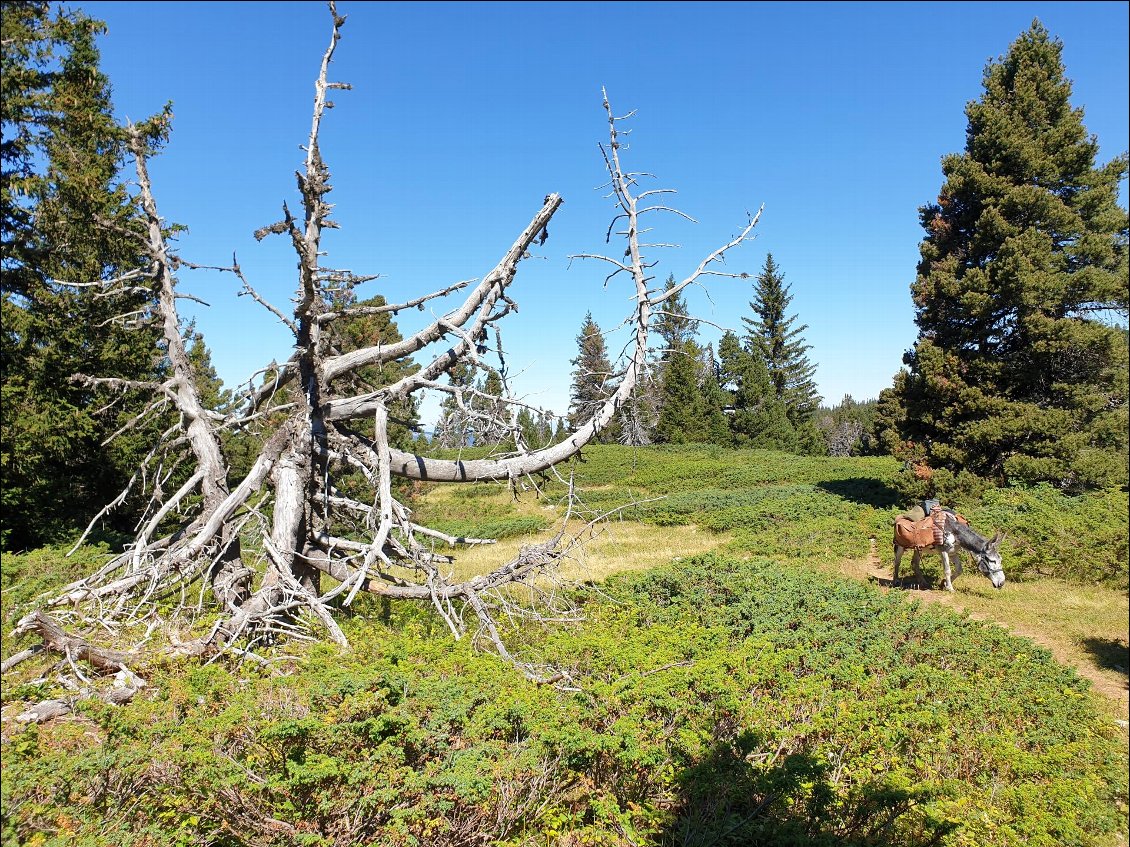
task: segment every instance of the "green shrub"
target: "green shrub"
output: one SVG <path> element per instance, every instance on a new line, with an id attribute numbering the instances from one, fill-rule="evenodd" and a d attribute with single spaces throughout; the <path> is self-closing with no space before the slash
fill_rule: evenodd
<path id="1" fill-rule="evenodd" d="M 813 571 L 811 563 L 863 556 L 869 536 L 885 537 L 900 506 L 892 485 L 898 466 L 888 459 L 799 457 L 759 450 L 589 448 L 575 472 L 587 506 L 603 509 L 664 494 L 665 499 L 629 507 L 627 516 L 656 525 L 694 523 L 729 535 L 727 553 L 615 578 L 580 598 L 588 619 L 577 629 L 525 627 L 508 636 L 527 662 L 564 668 L 578 692 L 529 683 L 514 669 L 457 641 L 430 608 L 361 595 L 344 623 L 353 651 L 314 645 L 280 678 L 256 667 L 216 663 L 149 668 L 149 688 L 125 708 L 81 702 L 76 716 L 38 727 L 4 726 L 3 844 L 153 847 L 172 845 L 544 845 L 713 844 L 922 846 L 1112 844 L 1126 829 L 1126 746 L 1078 677 L 1042 649 L 997 627 Z M 1009 576 L 1047 574 L 1126 585 L 1126 492 L 1073 497 L 1038 487 L 1001 489 L 956 505 L 982 533 L 1004 528 Z M 486 486 L 461 489 L 430 516 L 453 535 L 504 537 L 542 529 L 544 519 L 519 517 Z M 4 610 L 92 569 L 106 553 L 86 548 L 69 561 L 54 549 L 3 558 Z M 30 672 L 2 692 L 7 716 L 24 700 L 59 695 Z"/>
<path id="2" fill-rule="evenodd" d="M 1126 766 L 1113 726 L 1096 712 L 1083 682 L 1030 642 L 934 607 L 770 560 L 709 556 L 641 574 L 619 576 L 583 599 L 588 619 L 578 630 L 527 630 L 521 640 L 528 660 L 564 667 L 580 691 L 566 692 L 528 682 L 512 668 L 449 638 L 443 625 L 425 609 L 396 605 L 388 625 L 357 616 L 346 624 L 353 651 L 315 645 L 286 678 L 216 664 L 158 669 L 151 680 L 153 696 L 119 709 L 96 702 L 80 704 L 78 718 L 12 733 L 5 740 L 4 827 L 6 843 L 98 845 L 440 845 L 628 844 L 907 845 L 1090 845 L 1124 825 Z"/>
<path id="3" fill-rule="evenodd" d="M 989 531 L 999 527 L 1007 536 L 1004 549 L 1012 572 L 1028 577 L 1053 576 L 1074 582 L 1105 583 L 1126 591 L 1130 585 L 1128 575 L 1130 527 L 1130 498 L 1124 490 L 1112 490 L 1071 497 L 1045 483 L 1029 488 L 1017 487 L 989 490 L 971 513 Z"/>

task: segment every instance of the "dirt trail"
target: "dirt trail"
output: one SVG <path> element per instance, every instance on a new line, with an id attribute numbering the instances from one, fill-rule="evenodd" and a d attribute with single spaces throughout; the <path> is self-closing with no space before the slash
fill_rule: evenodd
<path id="1" fill-rule="evenodd" d="M 913 590 L 914 598 L 926 602 L 937 603 L 958 611 L 966 612 L 973 619 L 995 623 L 1004 627 L 1014 634 L 1028 638 L 1048 650 L 1058 662 L 1075 670 L 1081 676 L 1091 682 L 1095 691 L 1112 701 L 1124 729 L 1130 712 L 1126 681 L 1086 660 L 1080 660 L 1080 656 L 1061 641 L 1046 632 L 1036 631 L 1001 620 L 968 608 L 960 595 L 942 590 Z M 845 562 L 840 570 L 845 574 L 857 579 L 872 581 L 889 591 L 892 587 L 891 573 L 882 563 L 878 554 L 875 539 L 871 539 L 869 554 L 866 562 Z"/>

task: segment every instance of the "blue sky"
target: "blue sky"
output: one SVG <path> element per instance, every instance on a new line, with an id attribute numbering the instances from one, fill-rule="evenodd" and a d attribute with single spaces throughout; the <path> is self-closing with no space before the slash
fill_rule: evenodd
<path id="1" fill-rule="evenodd" d="M 336 94 L 321 137 L 341 229 L 326 236 L 327 264 L 381 277 L 360 291 L 400 301 L 487 273 L 552 191 L 566 199 L 537 258 L 523 263 L 512 295 L 521 309 L 502 330 L 510 369 L 528 401 L 565 413 L 577 336 L 587 310 L 608 330 L 630 311 L 629 290 L 604 283 L 600 264 L 567 260 L 572 253 L 616 251 L 602 242 L 612 213 L 597 143 L 606 139 L 601 86 L 619 114 L 637 109 L 624 164 L 657 175 L 653 186 L 677 189 L 673 203 L 699 223 L 655 216 L 655 239 L 682 245 L 658 254 L 657 275 L 683 277 L 764 203 L 755 239 L 731 255 L 728 269 L 756 274 L 770 251 L 785 275 L 825 402 L 872 398 L 888 385 L 916 336 L 910 294 L 921 236 L 916 209 L 935 198 L 942 182 L 940 158 L 965 147 L 965 103 L 980 97 L 982 72 L 1036 17 L 1064 43 L 1064 65 L 1104 163 L 1128 148 L 1128 3 L 381 3 L 340 1 L 338 12 L 348 17 L 330 75 L 354 88 Z M 161 214 L 190 228 L 178 243 L 184 259 L 200 264 L 229 264 L 233 251 L 261 295 L 286 309 L 295 284 L 294 255 L 280 236 L 257 244 L 251 232 L 280 218 L 281 202 L 299 207 L 294 177 L 309 130 L 314 78 L 330 32 L 328 11 L 321 2 L 73 3 L 109 25 L 100 45 L 119 116 L 142 120 L 172 100 L 175 115 L 171 144 L 150 166 Z M 237 293 L 230 275 L 185 272 L 181 287 L 211 304 L 191 311 L 229 388 L 275 358 L 286 359 L 291 340 L 273 316 Z M 694 315 L 739 331 L 751 313 L 752 281 L 717 279 L 686 294 Z M 405 335 L 432 316 L 412 310 L 398 319 Z M 699 341 L 716 341 L 721 331 L 704 324 Z M 614 355 L 626 340 L 622 333 L 608 339 Z"/>

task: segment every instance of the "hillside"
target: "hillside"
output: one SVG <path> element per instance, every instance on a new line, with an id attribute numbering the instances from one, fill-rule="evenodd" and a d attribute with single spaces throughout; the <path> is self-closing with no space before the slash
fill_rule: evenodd
<path id="1" fill-rule="evenodd" d="M 1071 500 L 1040 489 L 1003 491 L 958 508 L 982 531 L 1004 528 L 1007 585 L 997 593 L 974 571 L 956 580 L 953 603 L 975 615 L 917 601 L 935 594 L 882 586 L 891 516 L 901 510 L 889 483 L 897 467 L 887 459 L 815 459 L 753 450 L 589 448 L 574 471 L 578 495 L 587 510 L 618 510 L 567 567 L 586 618 L 578 624 L 516 625 L 507 638 L 524 657 L 566 670 L 572 691 L 529 683 L 504 663 L 453 640 L 438 616 L 426 608 L 361 597 L 345 627 L 355 650 L 288 644 L 270 668 L 219 662 L 138 668 L 150 682 L 146 695 L 121 708 L 80 700 L 73 715 L 37 726 L 13 720 L 28 701 L 67 694 L 46 689 L 31 661 L 4 680 L 4 844 L 375 844 L 620 845 L 637 844 L 926 845 L 1117 844 L 1126 831 L 1127 797 L 1125 711 L 1126 658 L 1125 527 L 1125 493 Z M 565 486 L 554 481 L 515 500 L 505 488 L 487 485 L 417 492 L 416 512 L 452 534 L 496 535 L 513 548 L 552 530 Z M 63 577 L 70 564 L 51 551 L 3 558 L 5 634 L 19 600 Z M 1087 680 L 1061 662 L 1102 671 L 1123 699 L 1096 696 Z M 484 551 L 472 547 L 454 566 L 472 573 Z M 997 624 L 1058 644 L 1054 652 Z M 4 635 L 4 657 L 23 646 Z"/>

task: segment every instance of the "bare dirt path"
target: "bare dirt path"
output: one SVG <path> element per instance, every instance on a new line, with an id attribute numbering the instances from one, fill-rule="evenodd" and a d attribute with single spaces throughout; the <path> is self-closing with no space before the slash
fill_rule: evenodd
<path id="1" fill-rule="evenodd" d="M 1120 724 L 1125 730 L 1130 711 L 1130 694 L 1128 688 L 1126 669 L 1114 669 L 1101 667 L 1080 651 L 1069 636 L 1061 632 L 1053 625 L 1043 628 L 1030 619 L 1022 624 L 1008 620 L 1006 615 L 992 615 L 973 607 L 967 596 L 942 590 L 895 588 L 892 584 L 890 569 L 883 564 L 878 554 L 876 540 L 872 538 L 867 561 L 853 561 L 842 563 L 841 572 L 851 577 L 874 582 L 886 590 L 910 590 L 918 600 L 944 605 L 955 610 L 968 613 L 971 618 L 1001 625 L 1016 635 L 1025 637 L 1048 650 L 1058 662 L 1074 669 L 1081 676 L 1091 682 L 1095 691 L 1112 702 Z M 1125 644 L 1125 634 L 1119 634 L 1118 640 Z"/>

